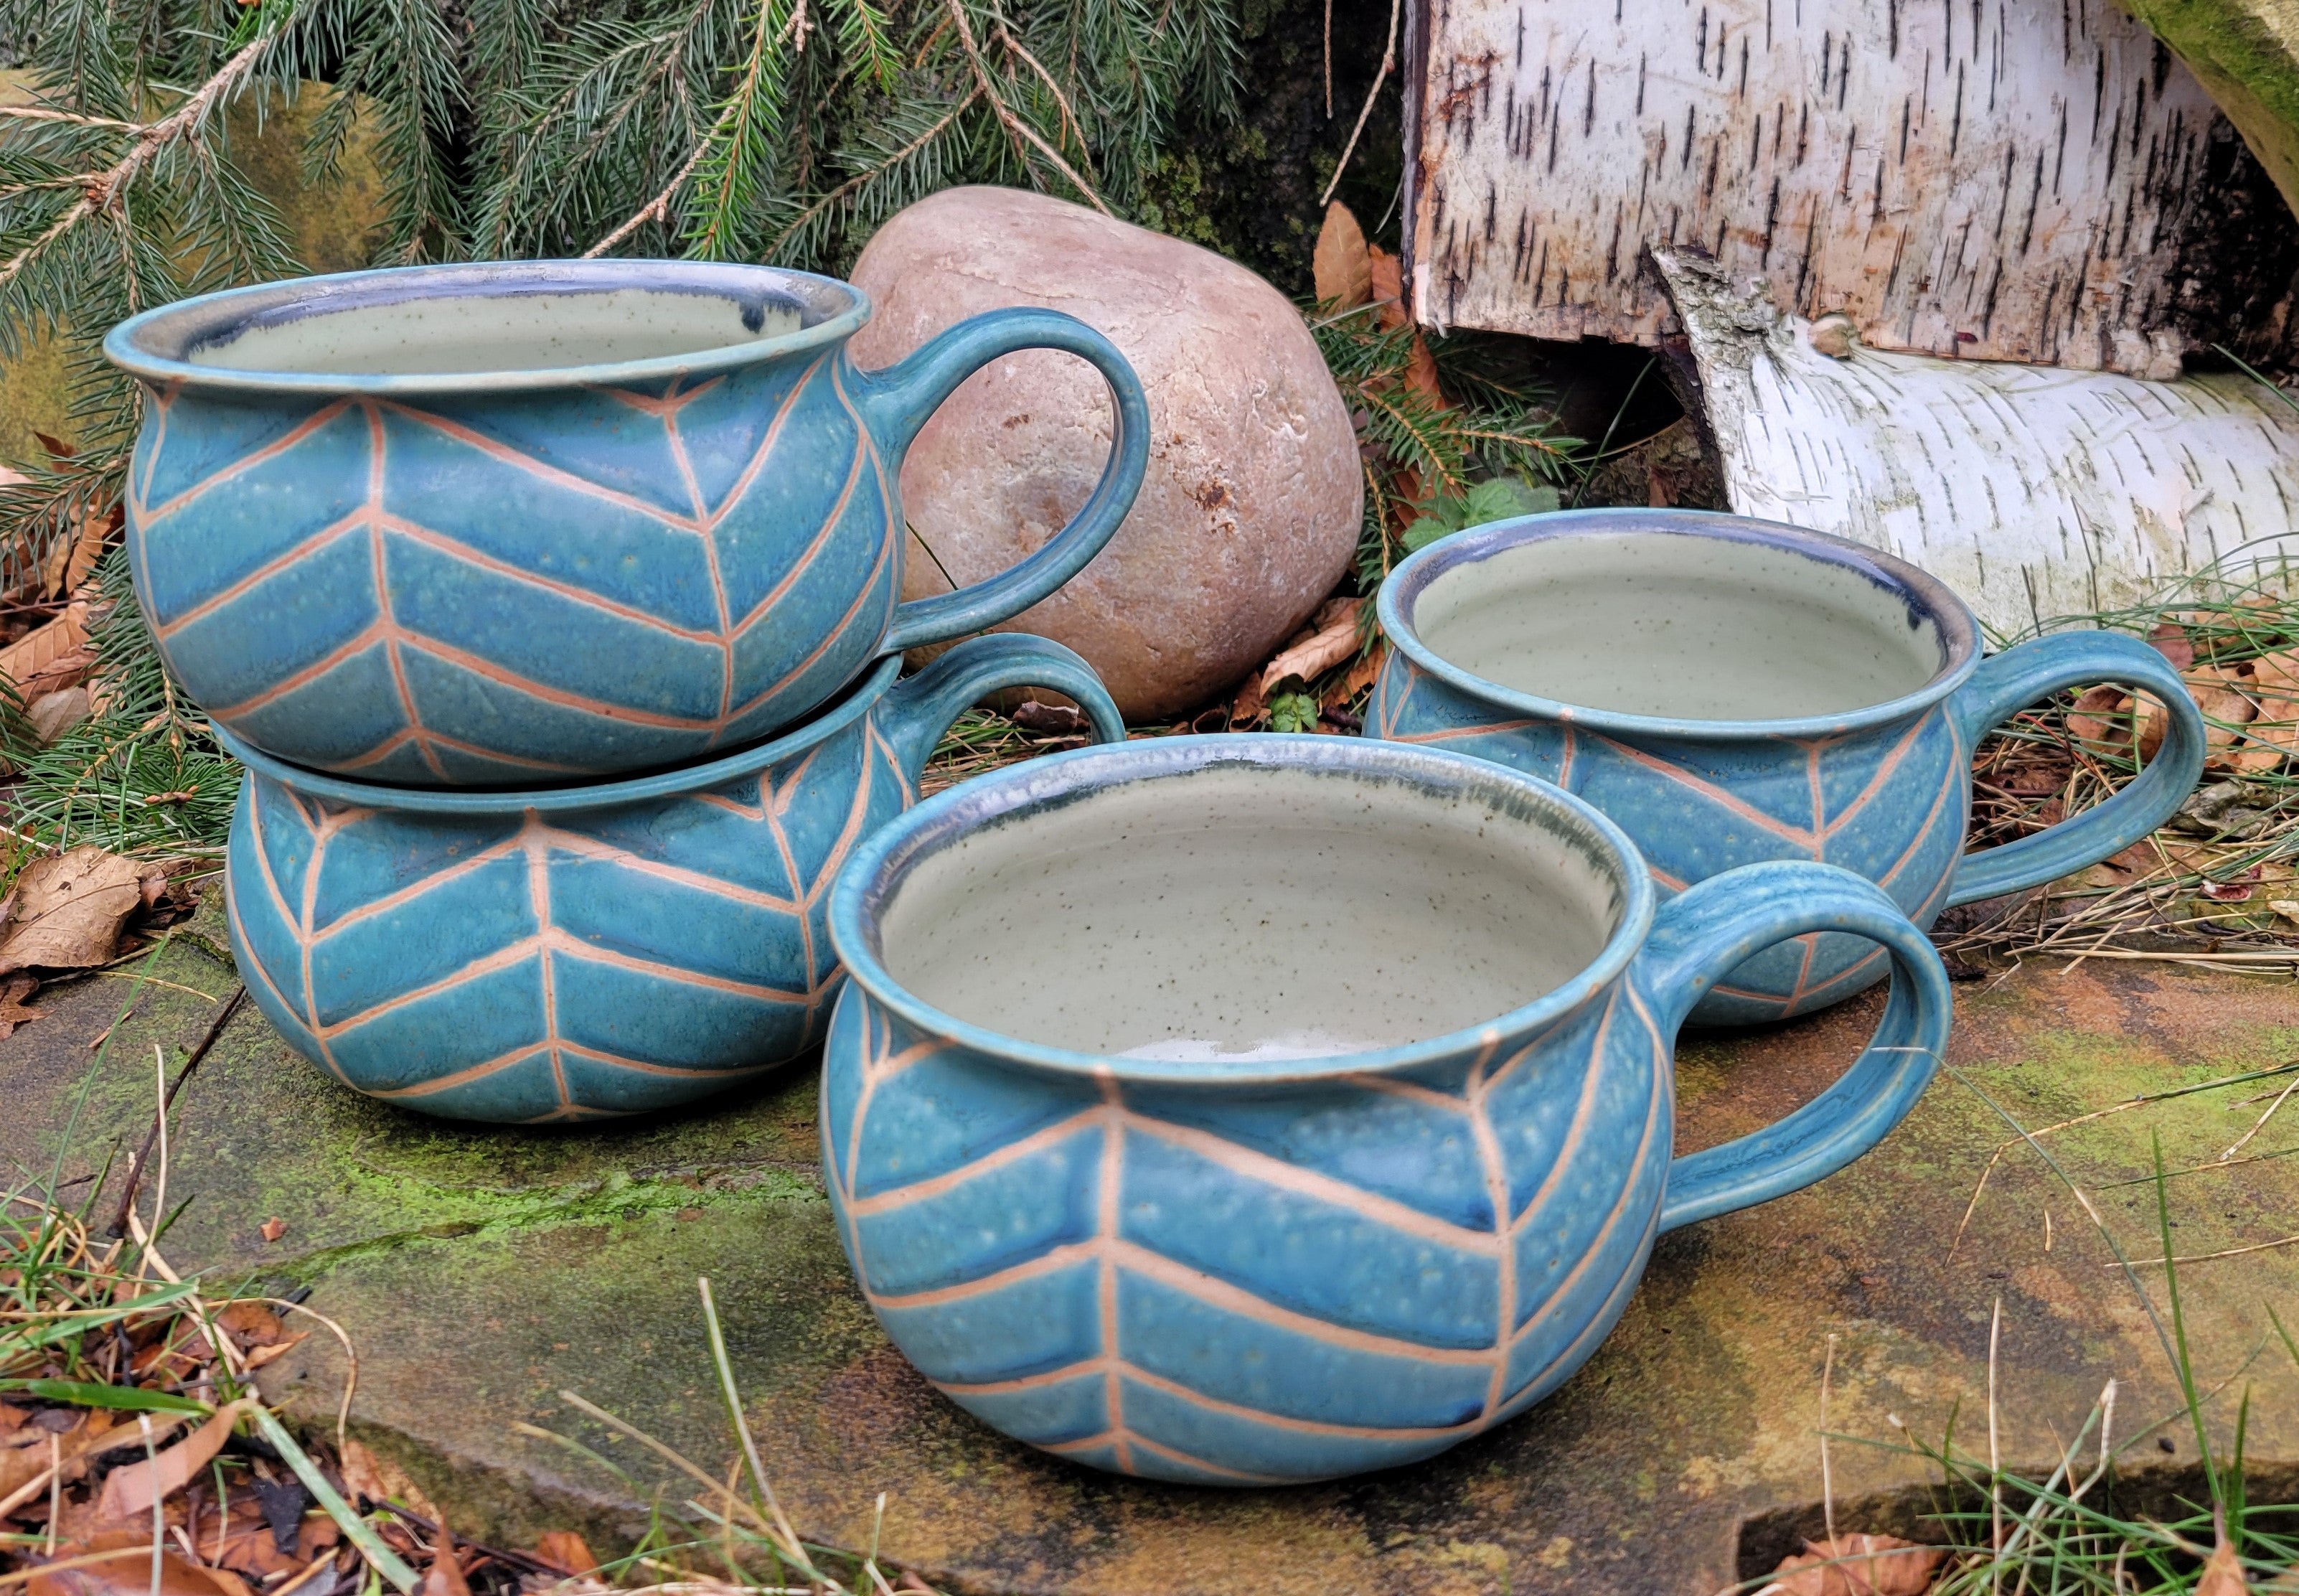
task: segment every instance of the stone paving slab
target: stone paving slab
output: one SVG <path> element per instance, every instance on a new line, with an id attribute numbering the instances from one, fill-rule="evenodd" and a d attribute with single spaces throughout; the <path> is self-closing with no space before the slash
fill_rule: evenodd
<path id="1" fill-rule="evenodd" d="M 1524 1418 L 1426 1465 L 1324 1486 L 1233 1494 L 1116 1482 L 1006 1442 L 939 1398 L 885 1342 L 850 1282 L 816 1171 L 814 1079 L 801 1068 L 698 1112 L 616 1128 L 510 1133 L 444 1126 L 353 1096 L 295 1058 L 253 1011 L 242 1010 L 186 1089 L 172 1119 L 169 1201 L 191 1199 L 164 1244 L 178 1267 L 314 1290 L 310 1305 L 343 1323 L 361 1353 L 353 1425 L 443 1501 L 463 1533 L 519 1540 L 557 1523 L 609 1540 L 635 1533 L 669 1472 L 581 1420 L 554 1393 L 569 1387 L 649 1429 L 715 1475 L 734 1453 L 711 1378 L 694 1281 L 710 1276 L 776 1487 L 809 1537 L 859 1545 L 885 1491 L 885 1552 L 953 1591 L 1099 1593 L 1570 1592 L 1709 1592 L 1771 1559 L 1799 1522 L 1817 1524 L 1820 1376 L 1830 1332 L 1838 1336 L 1830 1428 L 1889 1443 L 1888 1414 L 1936 1439 L 1959 1401 L 1967 1438 L 1983 1409 L 1989 1307 L 2001 1296 L 2006 1460 L 2046 1467 L 2111 1375 L 2125 1434 L 2177 1407 L 2151 1323 L 2091 1223 L 2030 1152 L 2007 1157 L 1951 1251 L 1972 1186 L 2005 1131 L 1981 1091 L 2030 1127 L 2299 1055 L 2299 986 L 2172 967 L 2092 961 L 2067 973 L 2035 967 L 1960 989 L 1953 1068 L 1880 1152 L 1804 1193 L 1664 1238 L 1627 1317 L 1575 1381 Z M 159 954 L 143 989 L 114 975 L 43 993 L 44 1018 L 0 1044 L 0 1153 L 20 1170 L 91 1178 L 150 1124 L 155 1044 L 180 1051 L 203 1032 L 234 977 L 203 918 Z M 2270 1333 L 2268 1304 L 2299 1329 L 2299 1245 L 2190 1265 L 2181 1282 L 2202 1374 L 2222 1434 L 2248 1381 L 2255 1489 L 2299 1496 L 2299 1373 Z M 2198 1094 L 2091 1121 L 2046 1139 L 2133 1258 L 2154 1256 L 2153 1185 L 2106 1185 L 2148 1173 L 2153 1136 L 2173 1169 L 2216 1157 L 2266 1106 L 2229 1107 L 2279 1081 Z M 1870 1002 L 1764 1035 L 1697 1042 L 1681 1056 L 1683 1147 L 1739 1135 L 1801 1101 L 1838 1068 L 1873 1019 Z M 2178 1251 L 2194 1255 L 2299 1236 L 2299 1158 L 2269 1160 L 2170 1181 Z M 273 1398 L 324 1424 L 342 1390 L 343 1356 L 317 1336 L 267 1376 Z M 1908 1457 L 1847 1440 L 1833 1449 L 1839 1496 L 1893 1492 L 1923 1477 Z M 617 1457 L 633 1485 L 513 1426 L 554 1428 Z M 2195 1461 L 2186 1432 L 2135 1454 L 2173 1474 Z M 2299 1103 L 2245 1151 L 2299 1147 Z M 99 1056 L 88 1044 L 137 999 Z"/>

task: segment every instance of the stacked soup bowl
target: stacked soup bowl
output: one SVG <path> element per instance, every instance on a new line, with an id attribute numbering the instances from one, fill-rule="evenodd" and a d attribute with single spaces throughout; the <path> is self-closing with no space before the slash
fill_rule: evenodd
<path id="1" fill-rule="evenodd" d="M 440 1115 L 499 1120 L 570 1118 L 663 1108 L 786 1060 L 818 1040 L 839 977 L 824 922 L 828 883 L 863 835 L 913 802 L 920 766 L 947 724 L 984 693 L 1035 684 L 1076 698 L 1100 738 L 1123 737 L 1117 712 L 1083 660 L 1034 637 L 973 637 L 910 682 L 896 682 L 901 651 L 981 630 L 1056 590 L 1104 546 L 1129 510 L 1147 464 L 1147 406 L 1130 366 L 1101 335 L 1058 312 L 1003 310 L 961 322 L 890 369 L 859 371 L 845 352 L 870 305 L 850 284 L 781 270 L 688 262 L 500 262 L 355 273 L 230 291 L 163 307 L 115 328 L 105 353 L 146 387 L 145 420 L 129 469 L 126 533 L 138 602 L 168 667 L 248 767 L 226 875 L 232 937 L 254 1001 L 303 1052 L 347 1084 Z M 902 453 L 931 411 L 976 369 L 1029 347 L 1074 353 L 1101 372 L 1112 394 L 1109 462 L 1077 519 L 1026 560 L 975 587 L 901 603 L 906 528 L 897 490 Z"/>

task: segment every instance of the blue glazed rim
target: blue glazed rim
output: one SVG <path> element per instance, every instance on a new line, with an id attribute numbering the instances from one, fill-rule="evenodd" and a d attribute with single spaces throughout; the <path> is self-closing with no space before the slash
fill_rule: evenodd
<path id="1" fill-rule="evenodd" d="M 512 392 L 627 384 L 731 369 L 839 343 L 867 323 L 873 312 L 867 295 L 841 279 L 781 268 L 712 262 L 619 259 L 522 261 L 390 268 L 320 276 L 223 290 L 154 308 L 116 325 L 103 340 L 103 353 L 112 363 L 148 383 L 237 392 L 314 395 L 393 395 Z M 763 306 L 769 302 L 822 318 L 790 334 L 667 356 L 609 363 L 487 371 L 389 374 L 286 371 L 195 363 L 187 355 L 253 327 L 412 300 L 597 292 L 632 288 L 707 295 Z"/>
<path id="2" fill-rule="evenodd" d="M 1133 1082 L 1242 1086 L 1401 1071 L 1473 1052 L 1496 1037 L 1531 1037 L 1576 1010 L 1625 971 L 1649 934 L 1656 900 L 1648 869 L 1628 835 L 1585 801 L 1486 760 L 1367 738 L 1291 735 L 1216 734 L 1144 739 L 1053 753 L 965 782 L 918 804 L 866 836 L 832 887 L 828 921 L 833 947 L 852 981 L 911 1026 L 992 1058 L 1041 1071 Z M 1599 952 L 1573 977 L 1531 1002 L 1477 1025 L 1397 1047 L 1325 1057 L 1232 1064 L 1116 1058 L 1033 1043 L 958 1018 L 908 992 L 882 964 L 875 928 L 886 899 L 913 864 L 990 823 L 1072 802 L 1128 780 L 1177 777 L 1227 764 L 1382 776 L 1401 785 L 1490 793 L 1562 819 L 1564 835 L 1594 844 L 1608 859 L 1623 892 L 1618 922 Z"/>
<path id="3" fill-rule="evenodd" d="M 683 796 L 752 774 L 820 744 L 867 715 L 892 686 L 903 663 L 899 654 L 884 657 L 845 697 L 793 732 L 704 762 L 681 765 L 642 777 L 522 791 L 404 787 L 369 783 L 312 771 L 252 748 L 218 724 L 212 728 L 228 752 L 247 767 L 295 792 L 354 807 L 427 815 L 465 817 L 605 809 Z"/>
<path id="4" fill-rule="evenodd" d="M 1838 735 L 1901 721 L 1938 703 L 1959 688 L 1979 665 L 1979 627 L 1967 604 L 1945 584 L 1915 566 L 1860 544 L 1781 523 L 1717 512 L 1629 508 L 1555 511 L 1498 521 L 1448 536 L 1412 554 L 1391 571 L 1376 595 L 1377 619 L 1390 642 L 1422 669 L 1467 694 L 1515 710 L 1523 716 L 1633 737 L 1748 742 Z M 1896 699 L 1834 715 L 1763 720 L 1707 720 L 1641 715 L 1572 704 L 1510 688 L 1473 674 L 1436 654 L 1419 636 L 1409 620 L 1411 607 L 1432 582 L 1452 569 L 1539 540 L 1596 533 L 1692 536 L 1765 545 L 1854 570 L 1921 611 L 1936 624 L 1947 649 L 1947 660 L 1921 688 Z"/>

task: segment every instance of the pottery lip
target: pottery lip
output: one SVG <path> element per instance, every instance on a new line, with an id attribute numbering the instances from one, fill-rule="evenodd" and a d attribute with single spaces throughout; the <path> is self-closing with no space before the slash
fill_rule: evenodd
<path id="1" fill-rule="evenodd" d="M 840 700 L 798 727 L 776 737 L 705 761 L 678 765 L 638 777 L 527 790 L 406 787 L 369 783 L 311 770 L 253 748 L 220 724 L 212 727 L 226 752 L 254 771 L 297 793 L 350 806 L 444 818 L 498 817 L 525 813 L 593 810 L 678 798 L 756 773 L 825 742 L 866 717 L 892 688 L 903 663 L 898 654 L 883 658 Z"/>
<path id="2" fill-rule="evenodd" d="M 1376 613 L 1383 635 L 1417 667 L 1462 692 L 1533 718 L 1631 737 L 1742 742 L 1834 736 L 1900 722 L 1933 707 L 1958 689 L 1978 667 L 1980 653 L 1978 623 L 1965 603 L 1946 584 L 1916 566 L 1863 544 L 1790 525 L 1714 511 L 1610 508 L 1556 511 L 1497 521 L 1457 533 L 1417 551 L 1393 569 L 1377 592 Z M 1548 537 L 1623 532 L 1718 538 L 1762 544 L 1853 569 L 1918 607 L 1937 625 L 1948 653 L 1946 661 L 1920 688 L 1895 699 L 1835 714 L 1778 719 L 1699 719 L 1637 714 L 1570 703 L 1514 689 L 1473 674 L 1438 654 L 1419 636 L 1409 618 L 1413 604 L 1434 578 L 1460 565 L 1488 558 L 1507 548 Z"/>
<path id="3" fill-rule="evenodd" d="M 111 362 L 154 387 L 318 396 L 508 394 L 625 385 L 729 370 L 839 344 L 860 328 L 874 312 L 867 293 L 840 279 L 783 268 L 712 262 L 616 258 L 610 260 L 514 261 L 388 268 L 303 278 L 226 289 L 155 307 L 119 323 L 105 337 L 101 349 Z M 802 309 L 830 309 L 822 320 L 785 335 L 671 355 L 599 364 L 439 373 L 340 373 L 249 369 L 193 362 L 188 353 L 248 327 L 321 313 L 432 298 L 478 298 L 631 288 L 795 302 Z M 832 299 L 832 306 L 811 305 L 817 297 Z"/>
<path id="4" fill-rule="evenodd" d="M 915 806 L 864 838 L 832 887 L 828 920 L 832 944 L 851 981 L 912 1027 L 989 1058 L 1038 1071 L 1132 1084 L 1244 1086 L 1309 1083 L 1407 1070 L 1535 1039 L 1624 977 L 1649 933 L 1657 899 L 1648 869 L 1629 835 L 1592 806 L 1561 789 L 1486 761 L 1371 738 L 1267 734 L 1216 734 L 1150 738 L 1048 754 L 958 785 Z M 1038 1044 L 960 1019 L 909 993 L 880 960 L 876 929 L 888 893 L 915 862 L 990 821 L 1070 802 L 1127 780 L 1176 777 L 1224 764 L 1249 764 L 1388 777 L 1426 787 L 1497 791 L 1557 815 L 1601 854 L 1622 889 L 1619 919 L 1600 951 L 1574 976 L 1524 1005 L 1470 1027 L 1401 1045 L 1340 1055 L 1234 1063 L 1120 1058 Z"/>

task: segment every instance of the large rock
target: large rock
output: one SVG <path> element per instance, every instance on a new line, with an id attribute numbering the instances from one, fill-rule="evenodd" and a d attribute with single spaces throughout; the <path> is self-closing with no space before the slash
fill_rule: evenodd
<path id="1" fill-rule="evenodd" d="M 1344 572 L 1356 544 L 1363 503 L 1359 461 L 1347 409 L 1299 313 L 1262 278 L 1204 249 L 1033 193 L 968 187 L 933 195 L 891 218 L 867 246 L 852 275 L 876 307 L 851 349 L 865 368 L 892 363 L 949 325 L 983 311 L 1024 303 L 1059 308 L 1111 337 L 1142 378 L 1153 425 L 1148 477 L 1130 517 L 1104 552 L 1063 590 L 1008 625 L 1062 641 L 1092 662 L 1129 719 L 1150 719 L 1196 705 L 1260 663 L 1313 612 Z M 913 546 L 905 567 L 909 597 L 982 579 L 1042 545 L 1085 501 L 1108 454 L 1112 414 L 1102 381 L 1081 362 L 1055 353 L 1026 352 L 1000 359 L 968 380 L 925 426 L 902 467 L 901 491 L 911 525 L 933 556 Z"/>

